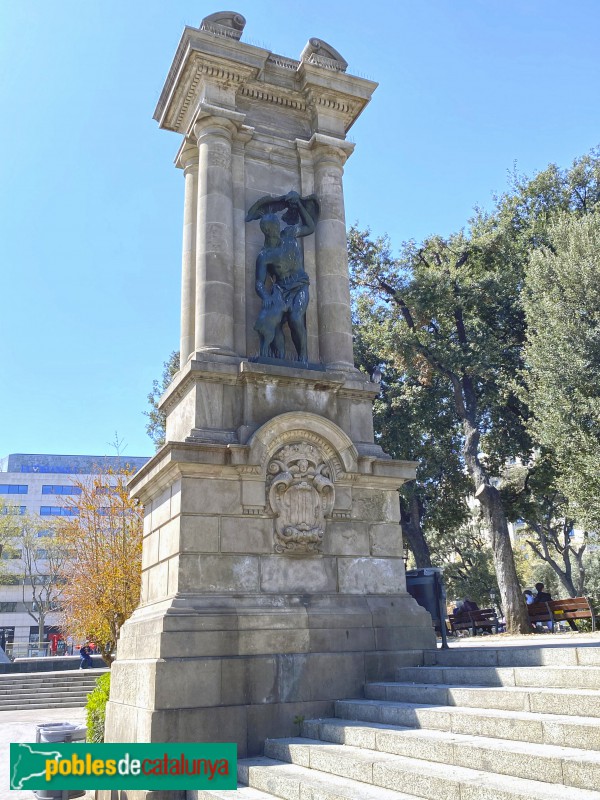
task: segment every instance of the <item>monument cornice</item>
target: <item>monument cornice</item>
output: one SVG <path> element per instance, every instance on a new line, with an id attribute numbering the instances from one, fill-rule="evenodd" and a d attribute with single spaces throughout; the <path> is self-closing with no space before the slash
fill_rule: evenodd
<path id="1" fill-rule="evenodd" d="M 301 112 L 307 112 L 307 102 L 305 97 L 300 91 L 290 89 L 274 84 L 256 81 L 252 81 L 240 87 L 239 96 L 280 106 Z"/>
<path id="2" fill-rule="evenodd" d="M 304 113 L 312 107 L 319 107 L 342 117 L 346 131 L 352 125 L 367 103 L 378 84 L 367 79 L 351 75 L 328 64 L 322 56 L 316 59 L 306 58 L 297 61 L 210 31 L 186 27 L 182 36 L 153 116 L 163 128 L 184 133 L 189 115 L 198 101 L 198 88 L 202 78 L 231 87 L 238 86 L 237 94 L 248 99 L 267 103 Z"/>
<path id="3" fill-rule="evenodd" d="M 235 363 L 208 360 L 204 361 L 190 359 L 177 374 L 159 401 L 159 409 L 168 413 L 177 405 L 195 383 L 214 383 L 234 386 L 238 384 L 278 384 L 282 386 L 301 386 L 306 389 L 328 391 L 345 398 L 361 400 L 366 396 L 373 398 L 379 394 L 379 386 L 370 382 L 366 376 L 360 381 L 360 374 L 350 376 L 346 373 L 322 370 L 310 370 L 255 363 L 245 360 Z"/>
<path id="4" fill-rule="evenodd" d="M 375 82 L 339 71 L 334 71 L 303 61 L 298 69 L 297 76 L 298 85 L 307 101 L 307 106 L 315 110 L 321 109 L 329 113 L 333 113 L 341 118 L 346 132 L 351 127 L 367 105 L 378 84 Z"/>
<path id="5" fill-rule="evenodd" d="M 238 379 L 238 368 L 236 363 L 213 361 L 199 361 L 191 358 L 177 374 L 159 401 L 160 409 L 168 413 L 187 393 L 196 382 L 235 385 Z"/>
<path id="6" fill-rule="evenodd" d="M 208 476 L 235 481 L 242 479 L 251 480 L 264 477 L 267 458 L 263 458 L 260 464 L 248 463 L 253 453 L 252 442 L 245 445 L 232 445 L 195 442 L 167 442 L 149 462 L 130 479 L 128 486 L 131 495 L 145 504 L 173 482 L 185 477 Z M 335 484 L 394 491 L 400 485 L 415 478 L 418 462 L 358 456 L 358 470 L 344 471 L 339 455 L 329 447 L 326 456 L 334 465 Z M 322 445 L 324 438 L 307 431 L 299 432 L 293 430 L 273 438 L 271 450 L 275 450 L 280 446 L 302 440 Z"/>
<path id="7" fill-rule="evenodd" d="M 179 57 L 176 57 L 153 116 L 162 128 L 184 133 L 187 126 L 186 121 L 191 109 L 195 107 L 198 97 L 198 87 L 203 78 L 214 83 L 233 86 L 245 83 L 256 76 L 264 66 L 268 52 L 254 47 L 220 37 L 214 52 L 200 51 L 194 48 L 194 41 L 189 40 Z M 248 58 L 240 62 L 237 50 L 244 47 Z M 216 39 L 213 35 L 195 32 L 200 36 Z M 231 52 L 227 49 L 229 44 L 235 45 Z"/>
<path id="8" fill-rule="evenodd" d="M 131 496 L 137 498 L 144 504 L 161 492 L 164 488 L 183 477 L 198 475 L 216 476 L 232 480 L 239 480 L 238 466 L 231 463 L 231 459 L 226 445 L 198 442 L 191 443 L 181 442 L 167 442 L 144 467 L 135 474 L 127 484 Z"/>

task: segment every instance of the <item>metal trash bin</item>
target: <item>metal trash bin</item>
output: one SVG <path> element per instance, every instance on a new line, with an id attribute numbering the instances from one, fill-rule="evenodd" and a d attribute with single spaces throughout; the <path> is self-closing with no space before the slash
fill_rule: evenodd
<path id="1" fill-rule="evenodd" d="M 86 737 L 86 727 L 67 722 L 58 722 L 54 723 L 41 723 L 36 726 L 36 743 L 67 743 L 77 741 L 85 741 Z M 70 790 L 66 791 L 50 790 L 41 789 L 32 792 L 38 800 L 70 800 L 74 798 L 82 797 L 86 794 L 86 790 Z"/>
<path id="2" fill-rule="evenodd" d="M 447 648 L 446 607 L 446 594 L 443 579 L 443 572 L 441 568 L 430 567 L 406 571 L 406 580 L 407 590 L 416 601 L 430 613 L 434 627 L 441 635 L 443 648 Z"/>

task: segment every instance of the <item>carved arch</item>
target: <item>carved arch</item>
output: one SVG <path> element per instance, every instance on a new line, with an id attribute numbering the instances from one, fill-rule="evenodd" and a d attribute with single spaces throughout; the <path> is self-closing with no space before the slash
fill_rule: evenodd
<path id="1" fill-rule="evenodd" d="M 357 472 L 358 453 L 352 441 L 340 427 L 326 418 L 307 412 L 287 412 L 268 421 L 254 433 L 248 443 L 250 447 L 249 463 L 260 464 L 266 469 L 267 463 L 277 450 L 286 444 L 302 441 L 318 446 L 330 467 L 334 479 L 345 473 Z"/>

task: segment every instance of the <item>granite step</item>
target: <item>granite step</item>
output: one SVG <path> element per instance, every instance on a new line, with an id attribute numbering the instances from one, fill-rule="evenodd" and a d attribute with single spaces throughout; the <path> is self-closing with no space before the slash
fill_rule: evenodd
<path id="1" fill-rule="evenodd" d="M 187 790 L 186 795 L 187 800 L 232 800 L 232 791 L 236 791 L 235 800 L 276 800 L 276 796 L 238 783 L 236 790 Z"/>
<path id="2" fill-rule="evenodd" d="M 445 706 L 459 706 L 500 709 L 512 711 L 528 711 L 544 713 L 593 717 L 600 717 L 600 690 L 588 689 L 557 689 L 517 687 L 455 686 L 444 684 L 378 682 L 365 685 L 365 695 L 366 699 L 431 704 Z"/>
<path id="3" fill-rule="evenodd" d="M 10 711 L 70 707 L 81 707 L 87 704 L 88 694 L 83 695 L 71 695 L 59 700 L 55 698 L 45 700 L 33 699 L 26 701 L 2 701 L 0 704 L 0 711 Z"/>
<path id="4" fill-rule="evenodd" d="M 415 800 L 423 795 L 403 792 L 398 789 L 363 783 L 355 780 L 295 764 L 266 757 L 257 757 L 238 761 L 238 776 L 242 784 L 267 793 L 268 797 L 309 800 Z"/>
<path id="5" fill-rule="evenodd" d="M 335 711 L 339 720 L 380 723 L 405 727 L 437 730 L 470 735 L 480 735 L 500 739 L 563 746 L 569 746 L 589 750 L 600 750 L 600 718 L 592 719 L 587 717 L 475 708 L 455 706 L 442 707 L 435 705 L 401 702 L 385 702 L 369 700 L 345 700 L 336 702 Z"/>
<path id="6" fill-rule="evenodd" d="M 37 709 L 52 708 L 83 708 L 87 703 L 87 697 L 72 697 L 67 701 L 58 703 L 49 701 L 42 703 L 26 703 L 9 706 L 0 705 L 0 713 L 3 711 L 29 711 Z"/>
<path id="7" fill-rule="evenodd" d="M 404 683 L 412 682 L 416 683 L 481 686 L 512 686 L 544 688 L 575 688 L 600 689 L 600 667 L 564 665 L 558 666 L 515 667 L 461 666 L 435 666 L 403 667 L 396 670 L 396 681 Z"/>
<path id="8" fill-rule="evenodd" d="M 52 685 L 37 687 L 24 687 L 16 686 L 6 690 L 0 690 L 1 694 L 5 696 L 18 692 L 26 692 L 38 694 L 39 693 L 46 694 L 53 691 L 84 690 L 87 690 L 95 688 L 96 684 L 95 682 L 75 682 L 71 683 L 63 683 L 52 686 Z"/>
<path id="9" fill-rule="evenodd" d="M 557 643 L 556 645 L 532 646 L 475 647 L 452 647 L 448 649 L 426 650 L 423 655 L 423 663 L 427 666 L 479 666 L 502 667 L 571 666 L 600 666 L 600 645 L 596 643 L 572 646 Z"/>
<path id="10" fill-rule="evenodd" d="M 600 753 L 578 748 L 534 743 L 499 740 L 495 738 L 452 733 L 438 730 L 426 730 L 373 723 L 369 724 L 333 719 L 307 720 L 302 727 L 302 736 L 310 739 L 328 742 L 457 766 L 469 767 L 498 774 L 529 779 L 532 775 L 547 782 L 588 789 L 600 788 Z"/>
<path id="11" fill-rule="evenodd" d="M 39 672 L 30 671 L 5 673 L 0 674 L 0 684 L 6 682 L 24 680 L 53 680 L 59 678 L 98 676 L 110 670 L 107 666 L 84 669 L 54 670 Z"/>
<path id="12" fill-rule="evenodd" d="M 4 691 L 13 687 L 18 686 L 43 687 L 57 685 L 71 685 L 75 683 L 94 683 L 100 675 L 96 674 L 89 675 L 85 673 L 75 673 L 73 676 L 50 679 L 44 679 L 40 680 L 28 678 L 17 680 L 6 681 L 0 682 L 0 691 Z"/>
<path id="13" fill-rule="evenodd" d="M 280 768 L 273 769 L 274 764 L 290 763 L 310 774 L 315 770 L 324 778 L 330 776 L 331 794 L 322 796 L 338 797 L 338 779 L 347 779 L 356 782 L 354 798 L 368 798 L 370 788 L 398 790 L 400 786 L 407 789 L 414 795 L 431 800 L 518 800 L 598 800 L 598 792 L 586 789 L 552 784 L 548 782 L 514 777 L 461 766 L 443 764 L 355 747 L 298 738 L 265 741 L 265 758 L 271 759 L 271 767 L 267 764 L 252 768 L 243 761 L 239 764 L 241 780 L 251 786 L 268 791 L 280 797 L 290 798 L 289 787 L 282 787 L 284 780 Z M 265 775 L 257 777 L 254 772 L 264 770 Z"/>

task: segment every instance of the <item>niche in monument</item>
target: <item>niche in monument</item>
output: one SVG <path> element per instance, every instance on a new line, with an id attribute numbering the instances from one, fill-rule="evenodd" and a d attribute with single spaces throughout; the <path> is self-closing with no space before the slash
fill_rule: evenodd
<path id="1" fill-rule="evenodd" d="M 256 362 L 280 364 L 293 361 L 286 356 L 284 324 L 288 325 L 296 354 L 296 365 L 308 368 L 306 313 L 309 302 L 309 277 L 305 270 L 301 238 L 314 234 L 319 216 L 319 204 L 315 195 L 302 199 L 297 192 L 291 191 L 284 196 L 275 198 L 263 197 L 251 207 L 245 221 L 260 220 L 260 228 L 265 238 L 264 245 L 257 257 L 255 289 L 262 302 L 262 308 L 253 329 L 259 334 L 260 345 L 259 356 L 249 360 Z M 283 210 L 281 220 L 277 213 Z"/>

